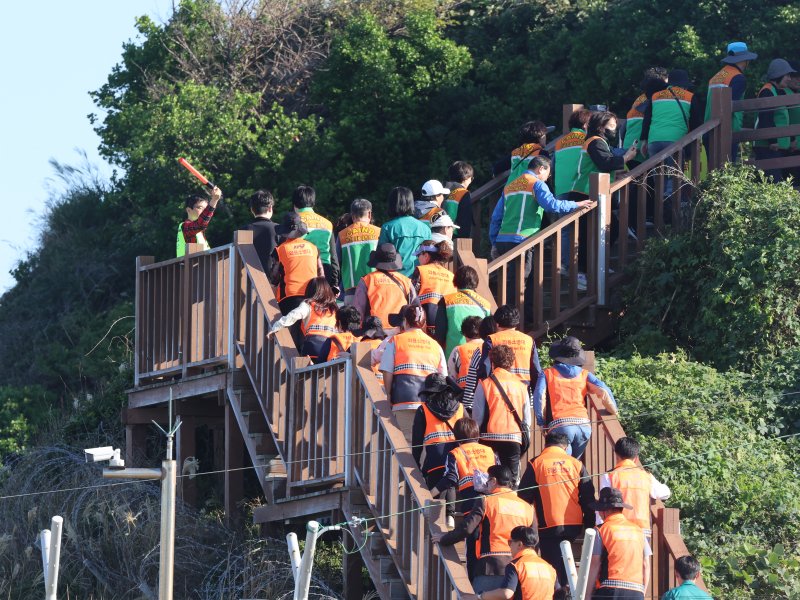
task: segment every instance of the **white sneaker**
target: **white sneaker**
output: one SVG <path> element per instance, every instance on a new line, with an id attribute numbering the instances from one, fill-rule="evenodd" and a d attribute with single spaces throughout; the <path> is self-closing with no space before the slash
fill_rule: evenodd
<path id="1" fill-rule="evenodd" d="M 583 292 L 587 291 L 588 286 L 587 283 L 587 277 L 585 273 L 580 273 L 580 271 L 577 275 L 577 290 Z"/>
<path id="2" fill-rule="evenodd" d="M 447 528 L 452 531 L 455 527 L 455 521 L 453 516 L 449 514 L 446 518 L 446 522 Z"/>

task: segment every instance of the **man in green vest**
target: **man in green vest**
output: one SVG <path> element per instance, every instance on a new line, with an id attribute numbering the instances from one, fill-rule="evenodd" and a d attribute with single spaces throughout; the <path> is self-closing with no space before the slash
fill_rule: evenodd
<path id="1" fill-rule="evenodd" d="M 304 238 L 312 243 L 317 247 L 326 277 L 331 286 L 338 290 L 340 284 L 339 279 L 340 270 L 336 250 L 335 238 L 333 234 L 333 224 L 327 219 L 318 214 L 314 211 L 315 201 L 315 191 L 313 187 L 306 185 L 300 185 L 293 191 L 292 200 L 293 206 L 308 230 Z"/>
<path id="2" fill-rule="evenodd" d="M 190 195 L 185 202 L 185 209 L 187 213 L 187 219 L 180 224 L 177 230 L 176 249 L 176 257 L 183 257 L 186 252 L 186 244 L 200 244 L 204 250 L 209 250 L 210 246 L 206 240 L 204 233 L 210 223 L 218 203 L 222 196 L 222 191 L 216 185 L 212 190 L 210 200 L 202 195 Z"/>
<path id="3" fill-rule="evenodd" d="M 537 156 L 532 159 L 523 173 L 504 187 L 503 193 L 492 214 L 489 235 L 495 255 L 500 256 L 510 251 L 540 230 L 544 211 L 563 215 L 592 204 L 590 200 L 573 201 L 557 199 L 551 192 L 546 183 L 551 171 L 551 160 L 543 156 Z M 528 249 L 525 254 L 524 276 L 526 281 L 531 276 L 533 249 Z M 516 297 L 516 280 L 512 276 L 508 282 L 508 298 L 512 299 Z M 532 298 L 526 298 L 526 318 L 532 317 Z"/>
<path id="4" fill-rule="evenodd" d="M 338 233 L 337 250 L 341 267 L 342 288 L 344 292 L 344 302 L 349 305 L 353 303 L 357 286 L 362 277 L 376 270 L 367 264 L 371 252 L 377 249 L 381 228 L 371 224 L 372 218 L 372 203 L 365 199 L 356 199 L 351 203 L 350 213 L 353 223 Z"/>

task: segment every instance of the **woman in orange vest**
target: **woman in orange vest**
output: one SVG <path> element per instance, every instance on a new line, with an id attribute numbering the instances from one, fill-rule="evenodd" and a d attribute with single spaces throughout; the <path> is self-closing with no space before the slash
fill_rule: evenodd
<path id="1" fill-rule="evenodd" d="M 273 263 L 269 278 L 272 284 L 276 286 L 275 294 L 282 314 L 287 315 L 305 299 L 305 291 L 310 280 L 324 274 L 318 250 L 315 245 L 302 237 L 308 233 L 308 228 L 296 212 L 285 213 L 282 221 L 276 226 L 275 231 L 279 244 L 273 252 Z"/>
<path id="2" fill-rule="evenodd" d="M 356 331 L 359 327 L 361 322 L 361 316 L 356 308 L 352 306 L 344 306 L 337 309 L 336 314 L 336 326 L 337 332 L 328 338 L 323 345 L 319 355 L 323 360 L 328 361 L 333 360 L 338 357 L 340 353 L 349 352 L 351 346 L 354 342 L 361 341 Z"/>
<path id="3" fill-rule="evenodd" d="M 554 361 L 553 366 L 544 370 L 537 382 L 534 391 L 534 411 L 538 425 L 551 431 L 565 433 L 569 439 L 567 453 L 576 458 L 581 458 L 591 435 L 591 426 L 586 405 L 586 396 L 590 393 L 601 397 L 605 408 L 613 415 L 617 414 L 617 406 L 611 390 L 593 374 L 584 369 L 585 354 L 578 339 L 572 336 L 568 336 L 551 346 L 549 354 Z"/>
<path id="4" fill-rule="evenodd" d="M 448 374 L 442 347 L 423 331 L 426 324 L 424 310 L 419 306 L 404 306 L 399 314 L 402 321 L 402 331 L 390 338 L 381 357 L 380 368 L 384 378 L 384 386 L 398 426 L 404 433 L 407 440 L 411 440 L 412 427 L 416 411 L 421 406 L 420 391 L 423 389 L 426 377 L 432 373 Z"/>
<path id="5" fill-rule="evenodd" d="M 489 352 L 494 345 L 502 344 L 511 347 L 514 353 L 515 361 L 510 371 L 515 374 L 527 385 L 535 385 L 541 370 L 538 353 L 534 339 L 530 336 L 517 330 L 520 324 L 520 312 L 514 305 L 507 304 L 498 307 L 494 314 L 497 331 L 489 335 L 487 340 L 482 345 L 481 365 L 477 376 L 483 380 L 491 370 L 492 366 L 489 357 Z"/>
<path id="6" fill-rule="evenodd" d="M 477 386 L 472 411 L 474 419 L 479 423 L 481 431 L 481 441 L 492 448 L 498 455 L 501 464 L 509 468 L 512 472 L 515 483 L 519 478 L 520 458 L 524 436 L 523 430 L 529 439 L 531 426 L 531 411 L 528 386 L 509 370 L 514 366 L 514 351 L 507 345 L 496 345 L 490 352 L 491 363 L 494 367 L 492 374 Z"/>
<path id="7" fill-rule="evenodd" d="M 300 353 L 305 356 L 309 356 L 314 362 L 322 362 L 327 354 L 322 354 L 322 349 L 328 339 L 337 332 L 336 321 L 336 314 L 337 308 L 336 295 L 325 277 L 321 276 L 313 279 L 308 283 L 305 293 L 305 299 L 294 309 L 274 322 L 267 335 L 271 335 L 283 328 L 292 326 L 298 322 L 302 338 L 300 346 Z"/>
<path id="8" fill-rule="evenodd" d="M 464 409 L 460 402 L 461 390 L 453 380 L 439 373 L 433 373 L 427 377 L 419 396 L 425 402 L 417 409 L 412 428 L 412 453 L 417 464 L 424 474 L 427 487 L 432 491 L 443 477 L 447 453 L 457 445 L 454 429 L 456 422 L 464 416 Z M 448 523 L 452 526 L 455 507 L 452 503 L 455 499 L 455 490 L 451 489 L 446 496 L 448 503 L 446 507 Z M 422 461 L 423 449 L 426 455 Z"/>
<path id="9" fill-rule="evenodd" d="M 384 243 L 371 253 L 367 265 L 377 270 L 362 277 L 356 288 L 353 305 L 358 309 L 363 319 L 370 315 L 379 317 L 382 323 L 389 323 L 389 315 L 398 313 L 403 306 L 418 303 L 416 292 L 409 278 L 399 272 L 403 267 L 402 259 L 392 243 Z"/>
<path id="10" fill-rule="evenodd" d="M 454 274 L 447 266 L 453 255 L 452 247 L 448 242 L 442 241 L 437 244 L 431 240 L 426 240 L 413 254 L 418 257 L 419 265 L 415 270 L 411 278 L 420 303 L 424 307 L 426 314 L 427 326 L 426 330 L 429 335 L 435 336 L 435 325 L 440 301 L 443 297 L 457 291 L 453 282 Z"/>

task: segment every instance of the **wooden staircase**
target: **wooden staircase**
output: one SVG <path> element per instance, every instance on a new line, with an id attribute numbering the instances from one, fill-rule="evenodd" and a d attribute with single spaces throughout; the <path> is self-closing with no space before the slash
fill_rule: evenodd
<path id="1" fill-rule="evenodd" d="M 266 503 L 253 513 L 256 523 L 273 524 L 319 516 L 347 523 L 356 539 L 366 540 L 358 555 L 345 555 L 346 597 L 359 599 L 361 566 L 365 566 L 381 599 L 475 599 L 457 547 L 440 547 L 429 538 L 444 527 L 444 502 L 432 498 L 405 439 L 393 420 L 390 406 L 370 367 L 368 344 L 358 344 L 335 361 L 314 365 L 297 353 L 287 329 L 267 337 L 269 326 L 280 314 L 248 232 L 239 231 L 232 244 L 206 252 L 191 244 L 182 258 L 155 263 L 152 257 L 137 258 L 135 379 L 123 417 L 127 433 L 126 458 L 132 466 L 145 452 L 150 419 L 165 423 L 167 402 L 172 398 L 184 423 L 177 440 L 178 463 L 197 452 L 195 430 L 203 425 L 214 433 L 214 469 L 224 470 L 225 515 L 234 520 L 244 493 L 244 470 L 251 466 Z M 722 165 L 734 136 L 730 131 L 730 98 L 716 93 L 712 120 L 611 184 L 608 175 L 593 175 L 590 194 L 596 205 L 563 217 L 506 254 L 487 263 L 472 250 L 480 246 L 481 214 L 505 182 L 503 174 L 473 193 L 477 220 L 475 240 L 457 240 L 455 263 L 471 265 L 481 274 L 479 292 L 494 302 L 523 304 L 523 292 L 508 298 L 503 282 L 522 271 L 525 250 L 533 249 L 533 319 L 524 326 L 537 337 L 564 326 L 597 327 L 614 288 L 623 280 L 625 268 L 652 235 L 668 235 L 663 222 L 665 175 L 658 170 L 671 155 L 680 159 L 689 147 L 697 152 L 703 135 L 710 136 L 709 165 Z M 653 552 L 651 585 L 645 598 L 656 599 L 675 583 L 674 559 L 688 553 L 680 535 L 679 510 L 653 504 Z M 625 435 L 617 420 L 606 413 L 598 399 L 587 398 L 593 434 L 584 459 L 589 473 L 599 475 L 613 468 L 613 442 Z M 586 220 L 589 287 L 585 293 L 576 288 L 579 221 Z M 568 277 L 558 275 L 561 231 L 573 231 Z M 619 193 L 620 237 L 610 239 L 611 198 Z M 542 431 L 535 429 L 527 459 L 533 459 L 543 448 Z M 655 227 L 647 227 L 644 218 L 648 201 L 654 204 Z M 790 105 L 792 97 L 768 99 L 769 106 Z M 630 208 L 637 189 L 638 217 L 634 224 Z M 195 491 L 189 482 L 184 488 L 184 500 L 191 502 Z M 732 107 L 751 111 L 753 100 Z M 644 194 L 649 176 L 655 181 L 652 192 Z M 627 237 L 629 222 L 637 234 L 634 242 Z M 699 167 L 692 167 L 691 179 L 699 179 Z M 744 140 L 760 134 L 746 131 Z"/>

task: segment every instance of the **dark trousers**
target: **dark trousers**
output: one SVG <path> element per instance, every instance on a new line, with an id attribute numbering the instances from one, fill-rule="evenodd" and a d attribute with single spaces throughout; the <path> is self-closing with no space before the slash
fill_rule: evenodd
<path id="1" fill-rule="evenodd" d="M 565 526 L 559 534 L 544 534 L 540 531 L 539 547 L 541 558 L 547 562 L 556 570 L 559 583 L 562 587 L 568 584 L 566 570 L 561 553 L 560 545 L 562 541 L 566 540 L 571 542 L 582 533 L 582 526 Z"/>
<path id="2" fill-rule="evenodd" d="M 768 147 L 760 146 L 755 146 L 754 149 L 755 158 L 758 160 L 770 159 L 775 158 L 780 158 L 787 155 L 781 150 L 772 150 Z M 777 183 L 783 180 L 783 169 L 764 169 L 765 174 L 772 177 L 775 183 Z"/>
<path id="3" fill-rule="evenodd" d="M 500 460 L 500 464 L 507 467 L 511 470 L 514 481 L 513 487 L 516 489 L 516 485 L 519 480 L 521 446 L 518 442 L 487 440 L 480 441 L 492 448 Z"/>
<path id="4" fill-rule="evenodd" d="M 284 316 L 299 306 L 304 299 L 302 296 L 291 296 L 285 298 L 278 302 L 279 309 Z M 300 349 L 303 344 L 303 336 L 300 327 L 300 320 L 289 327 L 290 332 L 294 341 L 296 348 Z"/>
<path id="5" fill-rule="evenodd" d="M 446 501 L 446 514 L 449 516 L 453 516 L 457 510 L 461 510 L 460 505 L 455 505 L 456 495 L 456 487 L 450 487 L 439 497 L 442 498 Z M 433 490 L 442 478 L 444 474 L 444 469 L 438 469 L 425 475 L 425 482 L 429 490 Z"/>

